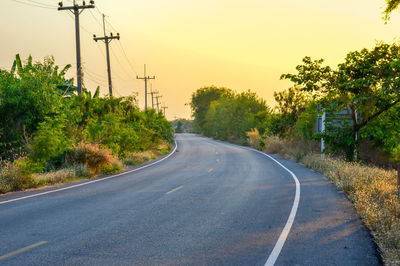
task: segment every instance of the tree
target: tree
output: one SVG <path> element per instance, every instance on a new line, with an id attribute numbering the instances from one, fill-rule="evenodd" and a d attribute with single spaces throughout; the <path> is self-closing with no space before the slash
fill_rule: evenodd
<path id="1" fill-rule="evenodd" d="M 384 18 L 387 22 L 390 18 L 390 14 L 399 7 L 400 3 L 400 0 L 386 0 L 386 7 L 383 13 L 384 13 Z"/>
<path id="2" fill-rule="evenodd" d="M 202 133 L 204 133 L 205 127 L 204 129 L 206 113 L 210 107 L 211 102 L 218 100 L 223 97 L 227 98 L 232 97 L 233 93 L 230 89 L 224 88 L 222 87 L 220 88 L 213 86 L 209 87 L 204 87 L 199 89 L 192 94 L 192 98 L 190 104 L 192 110 L 192 114 L 194 118 L 194 125 L 196 129 Z"/>
<path id="3" fill-rule="evenodd" d="M 275 108 L 277 112 L 273 123 L 272 123 L 270 128 L 274 135 L 278 135 L 282 137 L 286 136 L 290 136 L 292 134 L 291 130 L 296 122 L 300 114 L 304 112 L 312 99 L 311 94 L 308 92 L 301 90 L 299 86 L 295 85 L 296 86 L 291 87 L 286 90 L 279 92 L 274 92 L 274 97 L 277 104 Z"/>
<path id="4" fill-rule="evenodd" d="M 246 141 L 246 132 L 251 130 L 253 128 L 260 128 L 263 133 L 264 131 L 265 118 L 270 114 L 270 110 L 263 99 L 259 98 L 256 94 L 250 91 L 243 92 L 239 94 L 225 88 L 219 98 L 210 102 L 204 101 L 202 107 L 204 108 L 200 116 L 196 116 L 200 113 L 195 110 L 192 109 L 195 121 L 202 120 L 202 133 L 207 136 L 219 139 L 242 143 Z M 209 90 L 204 93 L 204 87 L 193 94 L 198 95 L 208 100 L 213 98 L 206 94 L 216 95 L 214 90 L 211 94 Z M 192 106 L 199 106 L 192 102 Z"/>
<path id="5" fill-rule="evenodd" d="M 354 158 L 354 151 L 358 148 L 360 132 L 361 134 L 371 123 L 375 119 L 400 103 L 400 81 L 398 77 L 400 76 L 400 47 L 396 44 L 391 45 L 382 43 L 378 43 L 372 50 L 364 49 L 358 51 L 350 52 L 346 57 L 344 63 L 338 65 L 337 69 L 333 70 L 328 66 L 322 66 L 323 60 L 318 60 L 314 61 L 307 57 L 302 60 L 304 64 L 297 67 L 298 74 L 285 74 L 281 77 L 289 79 L 301 87 L 301 91 L 312 92 L 324 109 L 332 113 L 346 110 L 351 119 L 351 123 L 344 124 L 344 127 L 335 129 L 335 121 L 329 124 L 327 132 L 323 137 L 330 143 L 332 148 L 337 148 L 345 151 L 349 159 Z"/>
<path id="6" fill-rule="evenodd" d="M 66 85 L 70 85 L 72 81 L 65 80 L 65 73 L 70 68 L 69 64 L 60 71 L 58 66 L 55 65 L 54 58 L 48 57 L 42 62 L 33 63 L 30 56 L 24 64 L 20 58 L 18 54 L 10 71 L 0 71 L 0 133 L 0 157 L 10 157 L 14 151 L 25 148 L 29 139 L 31 139 L 33 133 L 46 116 L 52 116 L 59 111 L 62 92 L 61 88 Z"/>

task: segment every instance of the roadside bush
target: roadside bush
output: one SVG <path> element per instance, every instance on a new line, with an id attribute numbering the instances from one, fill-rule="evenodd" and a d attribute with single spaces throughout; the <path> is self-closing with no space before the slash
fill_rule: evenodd
<path id="1" fill-rule="evenodd" d="M 286 149 L 287 142 L 284 140 L 276 136 L 269 136 L 271 137 L 267 137 L 264 141 L 265 142 L 264 149 L 264 150 L 266 153 L 275 154 L 281 153 L 284 149 Z"/>
<path id="2" fill-rule="evenodd" d="M 88 178 L 92 176 L 92 174 L 90 168 L 84 164 L 75 164 L 68 167 L 73 168 L 75 172 L 75 176 L 78 178 Z"/>
<path id="3" fill-rule="evenodd" d="M 133 165 L 131 166 L 139 165 L 146 162 L 151 160 L 155 158 L 156 157 L 152 151 L 144 151 L 142 152 L 137 152 L 131 153 L 128 157 L 124 159 L 123 163 L 126 165 Z"/>
<path id="4" fill-rule="evenodd" d="M 172 147 L 170 144 L 165 141 L 162 141 L 158 146 L 157 150 L 161 153 L 159 154 L 162 155 L 168 154 Z"/>
<path id="5" fill-rule="evenodd" d="M 98 144 L 91 144 L 82 142 L 73 150 L 70 156 L 69 161 L 70 164 L 83 164 L 89 167 L 94 173 L 98 173 L 102 170 L 105 165 L 111 165 L 114 160 L 113 156 L 112 156 L 110 151 L 106 149 L 101 149 Z"/>
<path id="6" fill-rule="evenodd" d="M 35 183 L 31 175 L 24 175 L 22 170 L 17 167 L 17 165 L 11 162 L 3 162 L 0 168 L 0 193 L 3 193 L 22 190 L 27 188 L 35 186 Z"/>
<path id="7" fill-rule="evenodd" d="M 34 173 L 33 178 L 38 185 L 54 184 L 59 183 L 63 183 L 69 180 L 72 180 L 76 178 L 75 172 L 74 169 L 68 168 L 65 169 L 61 169 L 56 171 L 43 173 L 41 174 L 35 174 Z"/>
<path id="8" fill-rule="evenodd" d="M 257 128 L 254 128 L 247 132 L 246 133 L 246 134 L 248 138 L 248 142 L 250 146 L 256 149 L 260 149 L 260 144 L 261 140 L 259 132 Z"/>
<path id="9" fill-rule="evenodd" d="M 86 165 L 80 164 L 75 164 L 77 165 L 73 165 L 57 170 L 39 174 L 33 174 L 33 178 L 37 185 L 43 185 L 52 184 L 63 183 L 77 179 L 82 178 L 87 178 L 91 176 L 90 170 Z"/>
<path id="10" fill-rule="evenodd" d="M 104 165 L 102 171 L 102 173 L 107 174 L 114 174 L 120 172 L 122 169 L 122 163 L 120 161 L 116 160 L 115 160 L 110 164 Z"/>

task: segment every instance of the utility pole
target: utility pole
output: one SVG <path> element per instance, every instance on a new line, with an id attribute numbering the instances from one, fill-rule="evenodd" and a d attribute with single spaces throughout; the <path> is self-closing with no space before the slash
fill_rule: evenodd
<path id="1" fill-rule="evenodd" d="M 151 90 L 149 94 L 151 94 L 152 104 L 152 109 L 154 109 L 154 97 L 155 99 L 154 95 L 159 93 L 157 92 L 159 91 L 153 91 L 152 84 L 150 84 Z"/>
<path id="2" fill-rule="evenodd" d="M 78 94 L 80 95 L 82 91 L 82 70 L 81 61 L 80 40 L 80 33 L 79 16 L 83 11 L 84 9 L 95 8 L 93 0 L 90 0 L 89 5 L 86 5 L 84 0 L 82 5 L 80 5 L 76 4 L 76 0 L 73 1 L 73 6 L 63 6 L 63 2 L 59 2 L 59 5 L 58 10 L 60 11 L 64 10 L 68 10 L 72 12 L 74 14 L 75 18 L 76 43 L 76 50 L 77 72 L 77 84 Z"/>
<path id="3" fill-rule="evenodd" d="M 111 69 L 110 60 L 109 49 L 109 45 L 112 40 L 115 39 L 119 40 L 120 38 L 120 36 L 118 32 L 116 37 L 112 35 L 114 34 L 110 33 L 110 37 L 106 35 L 105 24 L 105 16 L 103 13 L 103 25 L 104 37 L 96 37 L 96 35 L 95 34 L 93 39 L 97 42 L 98 41 L 104 41 L 106 47 L 107 67 L 108 77 L 109 93 L 111 97 L 113 95 L 112 90 L 112 86 Z"/>
<path id="4" fill-rule="evenodd" d="M 163 97 L 160 95 L 159 95 L 155 97 L 157 102 L 157 112 L 160 112 L 159 104 L 160 105 L 159 99 Z"/>
<path id="5" fill-rule="evenodd" d="M 164 117 L 166 115 L 166 111 L 165 110 L 169 107 L 164 106 L 160 108 L 164 109 L 163 110 Z"/>
<path id="6" fill-rule="evenodd" d="M 138 77 L 137 75 L 137 79 L 143 79 L 145 82 L 145 110 L 147 110 L 147 84 L 148 80 L 155 79 L 155 76 L 151 77 L 150 76 L 146 76 L 146 65 L 144 65 L 144 76 L 142 77 Z"/>

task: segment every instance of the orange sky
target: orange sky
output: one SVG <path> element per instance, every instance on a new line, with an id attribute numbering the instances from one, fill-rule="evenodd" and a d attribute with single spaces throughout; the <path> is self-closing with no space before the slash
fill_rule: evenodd
<path id="1" fill-rule="evenodd" d="M 273 105 L 273 92 L 287 88 L 291 84 L 278 79 L 282 73 L 293 72 L 304 56 L 326 59 L 328 64 L 335 65 L 343 59 L 347 52 L 365 47 L 372 48 L 376 40 L 391 42 L 400 35 L 400 17 L 396 12 L 387 26 L 381 19 L 385 0 L 304 0 L 300 1 L 278 0 L 148 0 L 144 1 L 130 0 L 96 0 L 96 6 L 107 15 L 107 19 L 121 35 L 121 42 L 113 41 L 111 55 L 115 95 L 126 95 L 138 92 L 140 106 L 144 106 L 144 83 L 135 79 L 137 75 L 143 75 L 143 64 L 147 64 L 148 74 L 157 76 L 152 86 L 163 94 L 163 102 L 168 106 L 167 117 L 171 119 L 178 117 L 190 118 L 190 109 L 187 105 L 193 92 L 200 87 L 209 85 L 224 86 L 238 91 L 253 90 Z M 0 68 L 9 68 L 16 53 L 20 53 L 24 59 L 30 54 L 38 61 L 47 55 L 54 55 L 58 65 L 75 64 L 75 48 L 74 21 L 67 11 L 60 12 L 54 9 L 42 8 L 22 4 L 12 0 L 1 0 L 0 16 L 2 24 L 0 31 L 2 37 L 0 59 Z M 81 35 L 82 51 L 86 85 L 90 90 L 100 85 L 104 93 L 108 92 L 104 44 L 92 41 L 92 34 L 102 35 L 102 29 L 96 20 L 101 21 L 101 16 L 98 12 L 85 10 L 81 16 L 82 31 Z M 58 0 L 17 0 L 30 4 L 40 2 L 47 6 L 57 6 Z M 76 71 L 74 67 L 68 74 L 73 77 Z M 116 32 L 109 25 L 106 30 Z M 71 1 L 64 1 L 64 5 L 69 5 Z M 121 45 L 127 53 L 127 61 Z"/>

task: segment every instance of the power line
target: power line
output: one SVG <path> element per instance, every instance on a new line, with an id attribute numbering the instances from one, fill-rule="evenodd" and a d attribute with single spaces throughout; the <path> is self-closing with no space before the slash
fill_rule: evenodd
<path id="1" fill-rule="evenodd" d="M 23 4 L 29 6 L 41 8 L 46 9 L 52 9 L 52 10 L 56 9 L 56 6 L 52 7 L 46 5 L 42 5 L 26 2 L 19 0 L 10 0 L 21 4 Z"/>
<path id="2" fill-rule="evenodd" d="M 128 77 L 137 82 L 137 80 L 132 76 L 131 75 L 125 68 L 122 64 L 118 57 L 113 48 L 111 48 L 111 50 L 114 56 L 117 60 L 118 64 L 122 67 L 121 68 L 125 73 L 126 75 L 127 73 Z"/>
<path id="3" fill-rule="evenodd" d="M 45 3 L 33 0 L 25 0 L 31 2 L 32 2 L 32 3 L 41 5 L 53 8 L 56 8 L 56 6 L 47 4 Z"/>
<path id="4" fill-rule="evenodd" d="M 103 27 L 103 26 L 100 21 L 96 18 L 92 11 L 93 10 L 89 10 L 91 15 L 97 24 L 101 27 Z"/>
<path id="5" fill-rule="evenodd" d="M 122 51 L 126 61 L 127 61 L 129 66 L 133 72 L 137 75 L 139 75 L 133 66 L 132 62 L 130 61 L 128 56 L 126 52 L 122 43 L 123 43 L 123 41 L 119 41 L 121 42 L 118 42 L 120 47 Z M 106 23 L 113 31 L 118 32 L 118 30 L 110 23 L 112 22 L 106 21 Z M 96 6 L 96 10 L 99 14 L 103 14 L 100 9 Z"/>
<path id="6" fill-rule="evenodd" d="M 133 65 L 129 59 L 126 52 L 125 51 L 125 50 L 121 42 L 119 42 L 121 48 L 125 57 L 125 58 L 127 61 L 132 71 L 137 75 L 137 73 L 134 68 Z"/>

